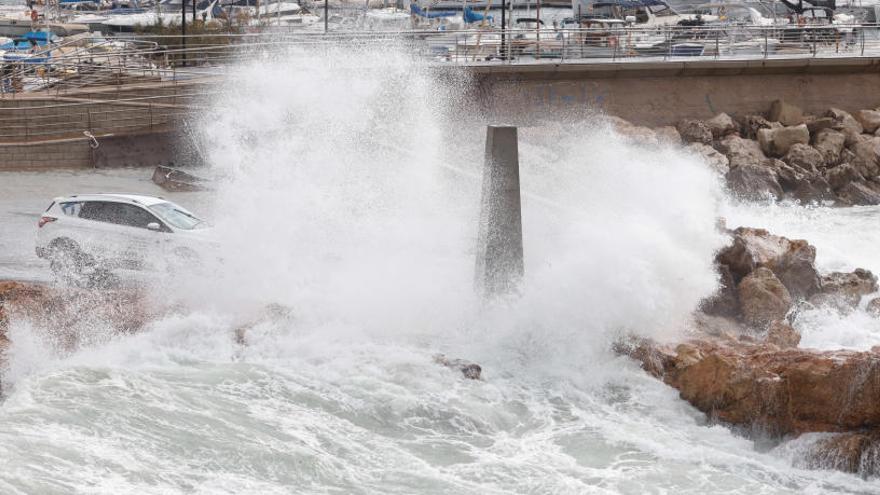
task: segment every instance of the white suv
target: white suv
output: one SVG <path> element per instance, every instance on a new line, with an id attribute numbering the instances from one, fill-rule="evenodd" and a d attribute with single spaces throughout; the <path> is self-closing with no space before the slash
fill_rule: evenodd
<path id="1" fill-rule="evenodd" d="M 63 277 L 74 278 L 91 270 L 120 268 L 129 269 L 149 269 L 191 263 L 200 259 L 200 253 L 206 245 L 206 223 L 182 207 L 159 197 L 122 194 L 89 194 L 55 198 L 38 222 L 36 250 L 37 256 L 49 259 L 52 271 Z"/>

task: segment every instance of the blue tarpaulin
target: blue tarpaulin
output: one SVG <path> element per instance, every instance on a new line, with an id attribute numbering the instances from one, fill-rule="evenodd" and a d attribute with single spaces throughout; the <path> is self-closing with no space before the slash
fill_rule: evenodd
<path id="1" fill-rule="evenodd" d="M 463 18 L 466 23 L 471 23 L 485 20 L 493 21 L 493 16 L 490 15 L 488 16 L 474 12 L 470 7 L 464 7 L 464 13 Z"/>

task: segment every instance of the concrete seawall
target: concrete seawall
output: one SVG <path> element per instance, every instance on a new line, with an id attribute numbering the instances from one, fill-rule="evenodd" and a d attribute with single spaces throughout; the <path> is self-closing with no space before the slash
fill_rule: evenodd
<path id="1" fill-rule="evenodd" d="M 561 119 L 570 114 L 599 111 L 618 116 L 640 125 L 669 125 L 686 118 L 707 118 L 723 111 L 734 116 L 766 112 L 771 101 L 781 98 L 797 105 L 811 113 L 821 113 L 833 106 L 849 111 L 880 106 L 880 58 L 854 58 L 679 61 L 648 62 L 482 65 L 468 68 L 478 86 L 475 96 L 486 114 L 510 123 L 526 125 L 537 118 Z"/>

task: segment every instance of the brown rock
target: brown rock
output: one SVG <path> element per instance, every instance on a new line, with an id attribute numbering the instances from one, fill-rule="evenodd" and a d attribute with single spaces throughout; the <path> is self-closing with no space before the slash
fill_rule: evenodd
<path id="1" fill-rule="evenodd" d="M 787 322 L 776 320 L 769 325 L 766 341 L 775 345 L 783 349 L 790 348 L 796 348 L 801 340 L 801 335 Z"/>
<path id="2" fill-rule="evenodd" d="M 755 141 L 748 139 L 744 139 L 735 135 L 729 135 L 718 142 L 717 149 L 728 158 L 730 167 L 733 168 L 743 165 L 759 165 L 765 162 L 767 157 L 761 150 L 760 145 Z"/>
<path id="3" fill-rule="evenodd" d="M 688 150 L 700 156 L 703 162 L 720 175 L 726 175 L 729 170 L 729 162 L 728 158 L 710 146 L 702 143 L 691 143 L 686 146 Z"/>
<path id="4" fill-rule="evenodd" d="M 832 166 L 840 162 L 841 158 L 841 153 L 845 147 L 846 137 L 842 132 L 831 129 L 821 129 L 815 136 L 815 141 L 814 145 L 815 149 L 821 153 L 823 157 L 825 166 Z"/>
<path id="5" fill-rule="evenodd" d="M 735 121 L 726 113 L 721 113 L 704 122 L 710 130 L 715 139 L 719 139 L 727 135 L 735 133 L 738 127 Z"/>
<path id="6" fill-rule="evenodd" d="M 766 155 L 780 157 L 786 154 L 793 145 L 799 143 L 804 144 L 808 144 L 810 140 L 809 130 L 805 124 L 775 129 L 762 129 L 758 131 L 758 140 L 762 150 Z"/>
<path id="7" fill-rule="evenodd" d="M 862 134 L 863 129 L 860 123 L 849 113 L 837 108 L 830 108 L 826 114 L 826 116 L 835 119 L 835 124 L 834 129 L 841 131 L 846 136 L 846 145 L 849 145 L 857 139 Z"/>
<path id="8" fill-rule="evenodd" d="M 782 100 L 776 100 L 772 102 L 768 115 L 768 120 L 780 123 L 785 126 L 795 126 L 805 122 L 805 117 L 802 110 L 798 107 L 794 105 L 786 103 Z"/>
<path id="9" fill-rule="evenodd" d="M 838 190 L 853 182 L 865 182 L 864 177 L 857 171 L 855 167 L 847 163 L 845 163 L 834 167 L 826 169 L 823 174 L 824 177 L 834 190 Z"/>
<path id="10" fill-rule="evenodd" d="M 719 252 L 716 258 L 717 262 L 729 267 L 734 280 L 740 280 L 758 268 L 769 268 L 785 286 L 792 296 L 799 299 L 810 295 L 819 289 L 820 285 L 819 277 L 814 265 L 816 253 L 815 248 L 804 240 L 791 240 L 784 237 L 773 235 L 763 229 L 741 227 L 733 231 L 733 243 Z"/>
<path id="11" fill-rule="evenodd" d="M 855 113 L 854 117 L 861 125 L 865 133 L 873 134 L 880 126 L 880 111 L 874 110 L 860 110 Z"/>
<path id="12" fill-rule="evenodd" d="M 728 171 L 726 178 L 726 182 L 729 189 L 737 196 L 742 199 L 747 200 L 760 201 L 774 198 L 778 199 L 782 197 L 783 191 L 773 170 L 764 166 L 742 164 Z"/>
<path id="13" fill-rule="evenodd" d="M 677 127 L 683 141 L 687 143 L 697 142 L 705 144 L 711 144 L 713 139 L 712 131 L 709 128 L 704 122 L 697 120 L 683 120 Z"/>
<path id="14" fill-rule="evenodd" d="M 482 370 L 481 366 L 475 363 L 461 359 L 451 359 L 442 354 L 434 355 L 434 362 L 443 366 L 460 371 L 465 378 L 476 380 L 480 380 Z"/>
<path id="15" fill-rule="evenodd" d="M 835 124 L 835 119 L 828 117 L 812 117 L 805 122 L 811 135 L 814 135 L 818 132 L 824 129 L 829 129 L 833 128 Z"/>
<path id="16" fill-rule="evenodd" d="M 769 269 L 761 267 L 750 273 L 738 284 L 737 293 L 742 315 L 745 322 L 753 327 L 760 328 L 766 327 L 774 320 L 779 320 L 784 318 L 792 306 L 792 299 L 789 292 L 778 278 Z"/>
<path id="17" fill-rule="evenodd" d="M 810 302 L 818 306 L 823 305 L 830 305 L 842 309 L 847 308 L 851 309 L 856 307 L 864 296 L 877 291 L 878 287 L 877 277 L 871 271 L 859 268 L 851 272 L 833 272 L 822 276 L 820 290 L 810 298 Z"/>
<path id="18" fill-rule="evenodd" d="M 872 316 L 880 318 L 880 297 L 876 297 L 869 302 L 866 307 L 866 311 Z"/>
<path id="19" fill-rule="evenodd" d="M 880 171 L 880 166 L 878 166 L 880 158 L 880 138 L 869 138 L 861 137 L 847 147 L 854 155 L 852 162 L 853 166 L 866 178 L 877 176 Z"/>
<path id="20" fill-rule="evenodd" d="M 862 206 L 876 205 L 880 204 L 880 193 L 870 187 L 864 182 L 850 182 L 837 191 L 840 201 L 847 205 Z"/>
<path id="21" fill-rule="evenodd" d="M 871 477 L 880 474 L 880 430 L 840 433 L 833 434 L 818 441 L 810 447 L 804 458 L 805 468 L 812 469 L 836 470 L 858 474 L 864 477 Z"/>
<path id="22" fill-rule="evenodd" d="M 672 126 L 663 126 L 652 129 L 656 135 L 659 142 L 674 145 L 679 145 L 683 142 L 680 134 L 676 128 Z"/>
<path id="23" fill-rule="evenodd" d="M 808 173 L 813 174 L 817 173 L 819 168 L 824 166 L 825 162 L 823 154 L 816 149 L 808 145 L 799 143 L 792 146 L 786 154 L 783 160 L 787 164 L 801 169 Z"/>
<path id="24" fill-rule="evenodd" d="M 833 202 L 837 199 L 832 188 L 826 179 L 820 175 L 814 177 L 805 179 L 797 182 L 791 193 L 792 196 L 803 204 Z"/>
<path id="25" fill-rule="evenodd" d="M 763 117 L 758 115 L 747 115 L 742 118 L 740 128 L 743 137 L 752 140 L 757 139 L 757 132 L 761 129 L 781 126 L 782 125 L 774 122 L 772 123 Z"/>
<path id="26" fill-rule="evenodd" d="M 732 274 L 729 266 L 725 264 L 719 264 L 718 269 L 720 277 L 720 286 L 718 291 L 715 295 L 703 302 L 701 306 L 702 311 L 709 315 L 730 317 L 735 319 L 739 314 L 739 304 L 737 294 L 736 282 Z"/>
<path id="27" fill-rule="evenodd" d="M 687 366 L 679 366 L 678 354 L 668 347 L 645 340 L 639 341 L 628 350 L 622 346 L 615 348 L 642 362 L 644 369 L 680 391 L 681 397 L 714 418 L 775 436 L 808 432 L 857 430 L 880 427 L 880 353 L 842 351 L 826 352 L 804 349 L 772 349 L 768 345 L 709 338 L 687 342 L 695 349 L 687 353 Z"/>

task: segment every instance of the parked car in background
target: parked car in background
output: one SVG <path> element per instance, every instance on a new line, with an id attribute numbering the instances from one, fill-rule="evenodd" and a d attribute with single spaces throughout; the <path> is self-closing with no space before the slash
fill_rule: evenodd
<path id="1" fill-rule="evenodd" d="M 178 205 L 159 197 L 124 194 L 85 194 L 55 198 L 38 221 L 36 248 L 37 255 L 50 261 L 50 268 L 60 277 L 75 279 L 93 270 L 131 269 L 136 270 L 170 268 L 192 265 L 201 259 L 204 250 L 209 244 L 205 221 Z"/>

